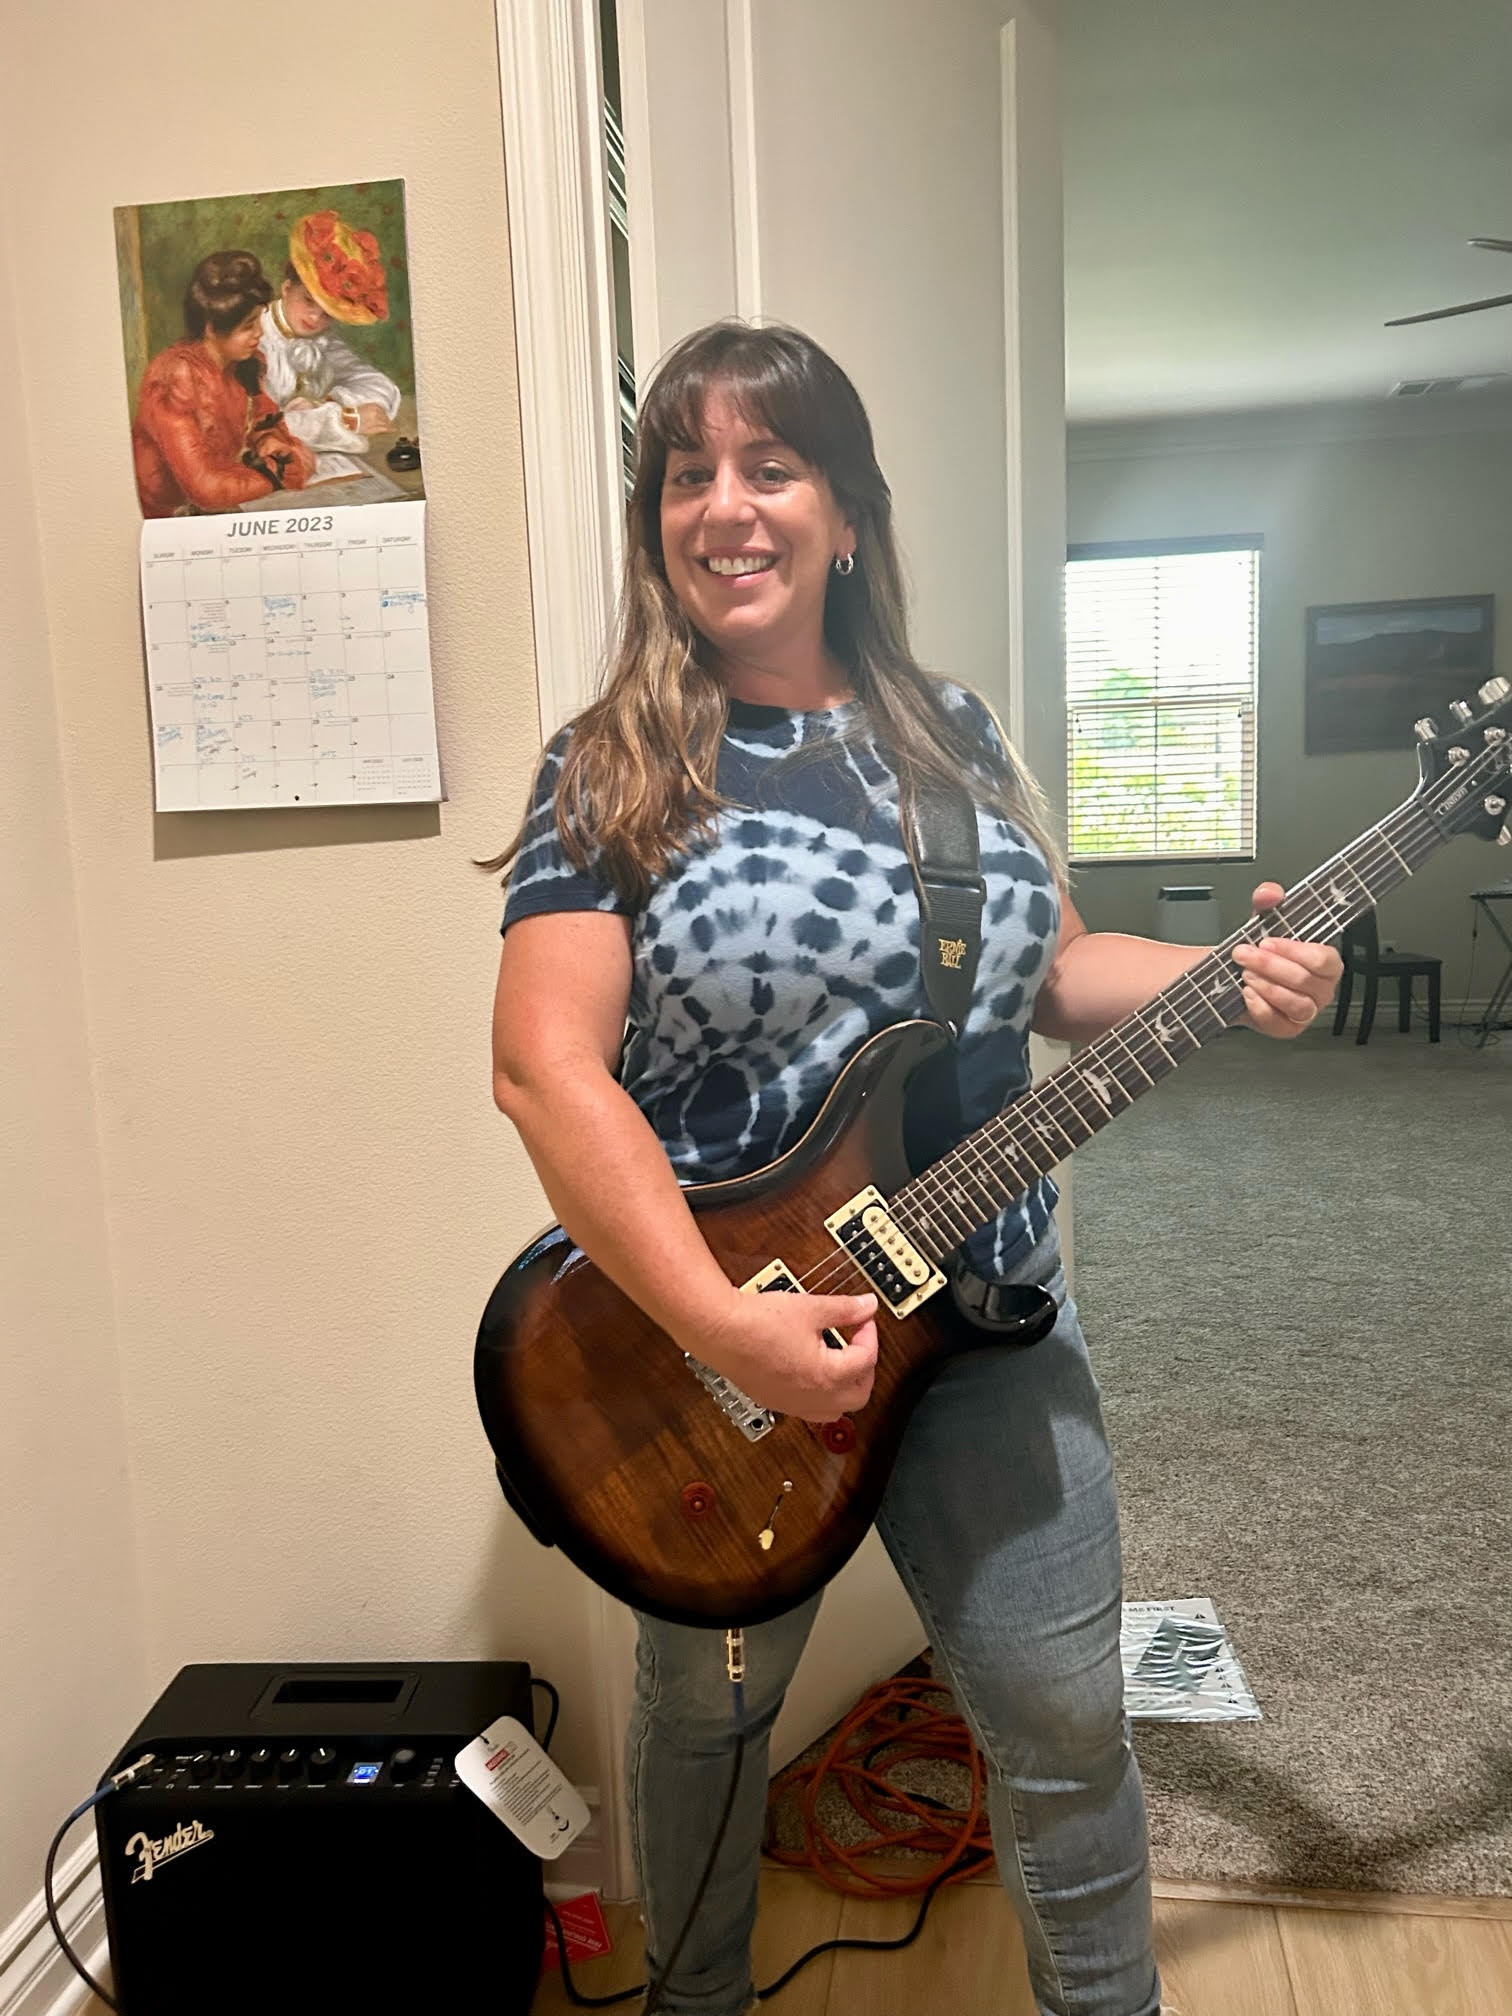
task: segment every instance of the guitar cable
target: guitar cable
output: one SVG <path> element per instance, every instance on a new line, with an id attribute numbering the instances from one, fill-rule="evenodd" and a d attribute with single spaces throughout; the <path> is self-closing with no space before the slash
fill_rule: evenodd
<path id="1" fill-rule="evenodd" d="M 743 1633 L 737 1629 L 726 1632 L 727 1669 L 731 1679 L 736 1729 L 736 1749 L 730 1785 L 712 1847 L 692 1901 L 669 1958 L 654 1981 L 602 1996 L 585 1996 L 572 1980 L 564 1930 L 551 1900 L 544 1901 L 556 1935 L 563 1989 L 568 2001 L 580 2008 L 606 2008 L 647 1995 L 642 2016 L 654 2016 L 695 1920 L 728 1829 L 745 1752 Z M 965 1833 L 951 1838 L 945 1861 L 927 1881 L 889 1886 L 896 1892 L 922 1892 L 915 1921 L 905 1934 L 889 1941 L 835 1937 L 809 1948 L 772 1983 L 754 1990 L 758 2001 L 765 2002 L 780 1993 L 804 1967 L 825 1953 L 841 1950 L 887 1952 L 904 1950 L 918 1939 L 935 1895 L 944 1885 L 975 1873 L 992 1855 L 975 1838 L 980 1788 L 974 1768 L 974 1795 Z M 871 1690 L 844 1721 L 834 1743 L 813 1772 L 815 1786 L 842 1743 L 874 1713 L 900 1706 L 905 1714 L 917 1706 L 915 1691 L 921 1683 L 898 1680 Z M 898 1746 L 890 1726 L 878 1738 L 873 1730 L 862 1762 L 867 1773 L 881 1751 Z M 916 1792 L 907 1801 L 914 1811 L 962 1818 L 955 1810 L 926 1795 Z M 553 1706 L 542 1748 L 549 1748 L 560 1700 L 551 1682 L 533 1680 L 551 1695 Z M 942 1725 L 959 1723 L 959 1717 L 938 1717 Z M 941 1691 L 936 1681 L 923 1683 L 933 1694 Z M 962 1723 L 959 1732 L 969 1750 L 971 1744 Z M 800 1769 L 795 1765 L 782 1775 L 786 1781 Z M 801 1857 L 784 1855 L 779 1859 L 797 1861 Z"/>
<path id="2" fill-rule="evenodd" d="M 113 2011 L 119 2011 L 119 2005 L 112 1993 L 95 1980 L 74 1950 L 62 1926 L 54 1890 L 55 1865 L 62 1842 L 71 1827 L 105 1799 L 132 1782 L 155 1761 L 149 1752 L 131 1765 L 107 1779 L 63 1821 L 52 1840 L 45 1859 L 43 1888 L 46 1917 L 57 1944 L 65 1959 L 100 2002 Z"/>

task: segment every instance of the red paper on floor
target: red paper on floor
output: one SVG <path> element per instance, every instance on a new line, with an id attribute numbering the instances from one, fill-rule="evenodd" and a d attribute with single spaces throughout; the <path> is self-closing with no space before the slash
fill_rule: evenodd
<path id="1" fill-rule="evenodd" d="M 591 1891 L 554 1905 L 563 1928 L 569 1965 L 612 1952 L 612 1942 L 601 1908 L 597 1893 Z M 546 1920 L 543 1967 L 548 1970 L 559 1966 L 559 1954 L 555 1930 L 549 1916 Z"/>

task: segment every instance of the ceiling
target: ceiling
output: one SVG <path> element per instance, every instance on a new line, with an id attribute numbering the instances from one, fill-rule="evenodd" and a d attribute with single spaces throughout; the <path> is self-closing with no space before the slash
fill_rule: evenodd
<path id="1" fill-rule="evenodd" d="M 1512 237 L 1512 4 L 1498 0 L 1239 0 L 1062 0 L 1068 416 L 1075 423 L 1383 398 L 1398 380 L 1505 373 L 1512 393 L 1512 306 L 1400 330 L 1381 327 L 1387 318 L 1512 291 L 1512 255 L 1468 248 L 1470 235 Z"/>

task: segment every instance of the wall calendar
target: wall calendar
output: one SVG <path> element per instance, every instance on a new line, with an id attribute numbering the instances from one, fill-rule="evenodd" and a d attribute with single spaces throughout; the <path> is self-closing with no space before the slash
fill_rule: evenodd
<path id="1" fill-rule="evenodd" d="M 141 578 L 158 811 L 439 801 L 441 792 L 428 638 L 423 500 L 321 508 L 312 498 L 291 509 L 148 519 L 141 529 Z"/>

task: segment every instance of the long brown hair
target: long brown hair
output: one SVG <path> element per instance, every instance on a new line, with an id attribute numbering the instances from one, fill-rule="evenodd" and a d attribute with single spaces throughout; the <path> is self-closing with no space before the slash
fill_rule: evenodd
<path id="1" fill-rule="evenodd" d="M 985 743 L 947 702 L 943 682 L 921 668 L 908 647 L 902 570 L 893 533 L 890 489 L 876 461 L 869 419 L 852 382 L 821 346 L 793 328 L 723 320 L 690 334 L 668 354 L 644 395 L 638 414 L 636 478 L 627 508 L 627 542 L 616 637 L 599 696 L 575 719 L 556 786 L 556 822 L 566 856 L 578 869 L 594 863 L 624 898 L 639 907 L 673 856 L 710 829 L 721 804 L 714 777 L 730 701 L 707 642 L 689 621 L 668 583 L 661 537 L 661 494 L 669 452 L 698 450 L 706 399 L 717 388 L 749 424 L 769 432 L 824 475 L 857 539 L 853 572 L 830 576 L 823 618 L 825 643 L 849 675 L 865 723 L 891 762 L 899 780 L 905 843 L 911 847 L 909 810 L 919 784 L 969 785 L 979 801 L 1031 834 L 1060 873 L 1042 794 L 1000 733 L 1001 753 Z M 511 864 L 525 835 L 523 826 L 503 854 L 480 865 L 494 871 Z"/>

